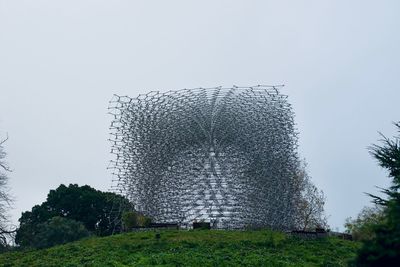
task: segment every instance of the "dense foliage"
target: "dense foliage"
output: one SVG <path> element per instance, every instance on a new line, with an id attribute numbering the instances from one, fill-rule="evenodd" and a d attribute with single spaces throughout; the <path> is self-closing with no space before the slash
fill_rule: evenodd
<path id="1" fill-rule="evenodd" d="M 31 241 L 31 247 L 42 248 L 49 247 L 60 244 L 64 244 L 73 241 L 89 236 L 89 232 L 81 222 L 73 221 L 75 220 L 68 219 L 61 217 L 57 216 L 52 218 L 44 223 L 38 225 L 38 231 Z"/>
<path id="2" fill-rule="evenodd" d="M 314 240 L 306 240 L 291 238 L 282 233 L 267 231 L 225 231 L 221 230 L 169 231 L 158 231 L 160 238 L 156 238 L 156 232 L 136 232 L 106 237 L 94 237 L 63 245 L 41 250 L 14 252 L 8 252 L 0 255 L 0 266 L 38 266 L 42 267 L 51 266 L 94 266 L 98 267 L 129 266 L 278 266 L 346 266 L 348 261 L 354 258 L 359 244 L 355 242 L 333 238 L 325 238 Z"/>
<path id="3" fill-rule="evenodd" d="M 383 206 L 383 221 L 373 226 L 374 237 L 369 240 L 365 240 L 357 258 L 357 265 L 362 266 L 398 266 L 400 262 L 400 176 L 400 123 L 396 123 L 399 132 L 399 136 L 395 137 L 391 139 L 384 137 L 382 146 L 374 145 L 371 149 L 371 153 L 377 160 L 380 166 L 388 170 L 389 176 L 392 180 L 392 184 L 389 189 L 382 190 L 386 194 L 387 199 L 372 195 L 375 203 Z"/>
<path id="4" fill-rule="evenodd" d="M 129 231 L 133 228 L 138 227 L 148 227 L 151 223 L 151 218 L 150 218 L 139 213 L 135 211 L 127 211 L 122 214 L 122 226 L 124 231 Z"/>
<path id="5" fill-rule="evenodd" d="M 347 218 L 345 223 L 346 233 L 351 234 L 354 240 L 361 241 L 370 240 L 374 238 L 375 234 L 374 229 L 375 225 L 382 223 L 384 219 L 383 207 L 376 205 L 372 207 L 364 207 L 360 213 L 358 214 L 357 218 Z"/>
<path id="6" fill-rule="evenodd" d="M 84 225 L 86 229 L 94 234 L 101 236 L 112 234 L 115 220 L 119 220 L 114 216 L 120 216 L 120 213 L 111 213 L 114 203 L 124 202 L 126 206 L 130 205 L 128 201 L 121 196 L 108 192 L 102 192 L 88 186 L 79 186 L 75 184 L 70 184 L 69 186 L 61 185 L 55 190 L 51 190 L 47 196 L 47 200 L 40 205 L 34 206 L 31 211 L 24 212 L 19 220 L 20 224 L 16 236 L 16 243 L 21 246 L 33 246 L 32 240 L 34 240 L 36 235 L 40 232 L 41 225 L 56 216 L 62 217 L 80 222 Z"/>

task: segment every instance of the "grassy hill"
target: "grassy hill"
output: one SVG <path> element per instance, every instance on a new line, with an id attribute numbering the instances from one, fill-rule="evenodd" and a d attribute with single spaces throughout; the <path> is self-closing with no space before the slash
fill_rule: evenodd
<path id="1" fill-rule="evenodd" d="M 177 231 L 165 230 L 160 232 L 160 238 L 156 238 L 155 232 L 135 232 L 100 238 L 94 237 L 63 245 L 41 250 L 11 252 L 0 254 L 0 266 L 108 266 L 218 266 L 346 266 L 347 261 L 352 259 L 359 244 L 355 242 L 331 238 L 327 238 L 315 240 L 305 240 L 289 237 L 282 233 L 267 231 L 221 231 L 217 230 Z"/>

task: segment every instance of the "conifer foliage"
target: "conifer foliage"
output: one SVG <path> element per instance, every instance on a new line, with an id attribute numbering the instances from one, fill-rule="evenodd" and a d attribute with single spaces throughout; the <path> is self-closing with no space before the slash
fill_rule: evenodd
<path id="1" fill-rule="evenodd" d="M 370 149 L 371 153 L 381 167 L 385 168 L 389 172 L 389 176 L 392 180 L 391 186 L 387 189 L 381 190 L 388 198 L 382 198 L 375 195 L 369 194 L 377 204 L 383 206 L 383 221 L 373 226 L 374 238 L 364 241 L 357 258 L 357 266 L 397 266 L 400 262 L 400 174 L 400 122 L 394 124 L 396 125 L 399 134 L 395 138 L 390 139 L 382 135 L 381 145 L 373 145 Z"/>

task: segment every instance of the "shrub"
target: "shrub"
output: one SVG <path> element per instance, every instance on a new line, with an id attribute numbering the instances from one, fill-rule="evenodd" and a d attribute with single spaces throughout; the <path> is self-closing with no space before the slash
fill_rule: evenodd
<path id="1" fill-rule="evenodd" d="M 151 218 L 150 218 L 139 213 L 134 211 L 127 211 L 129 212 L 124 212 L 122 216 L 122 221 L 123 229 L 124 231 L 128 231 L 133 228 L 136 227 L 149 227 L 151 223 Z"/>
<path id="2" fill-rule="evenodd" d="M 151 218 L 148 217 L 141 214 L 137 214 L 137 225 L 140 227 L 149 227 L 151 223 Z"/>
<path id="3" fill-rule="evenodd" d="M 122 215 L 122 226 L 124 231 L 128 231 L 137 226 L 137 216 L 136 212 L 130 211 L 126 212 L 125 211 Z"/>
<path id="4" fill-rule="evenodd" d="M 346 219 L 345 228 L 347 233 L 351 234 L 354 240 L 359 241 L 371 240 L 375 237 L 374 226 L 383 222 L 384 218 L 383 208 L 377 205 L 373 207 L 364 207 L 362 211 L 358 215 L 356 219 L 352 219 L 351 217 Z"/>
<path id="5" fill-rule="evenodd" d="M 72 220 L 57 216 L 52 218 L 48 221 L 39 225 L 39 230 L 32 240 L 30 245 L 31 247 L 40 248 L 50 247 L 55 245 L 62 244 L 74 241 L 89 236 L 89 232 L 82 223 Z"/>

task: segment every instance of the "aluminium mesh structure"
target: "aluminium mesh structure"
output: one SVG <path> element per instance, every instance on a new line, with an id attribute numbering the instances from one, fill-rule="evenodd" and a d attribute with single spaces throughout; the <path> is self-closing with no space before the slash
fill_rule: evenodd
<path id="1" fill-rule="evenodd" d="M 113 117 L 111 128 L 112 153 L 116 157 L 111 163 L 114 176 L 114 189 L 134 203 L 136 210 L 152 218 L 154 222 L 165 223 L 177 223 L 183 227 L 189 227 L 196 221 L 210 222 L 213 228 L 269 227 L 275 229 L 292 229 L 295 222 L 296 203 L 300 195 L 299 188 L 295 180 L 298 163 L 297 148 L 297 136 L 294 126 L 293 113 L 285 95 L 281 94 L 276 86 L 253 86 L 255 87 L 209 88 L 186 89 L 164 92 L 155 91 L 133 98 L 125 96 L 116 96 L 111 100 L 109 109 Z"/>

